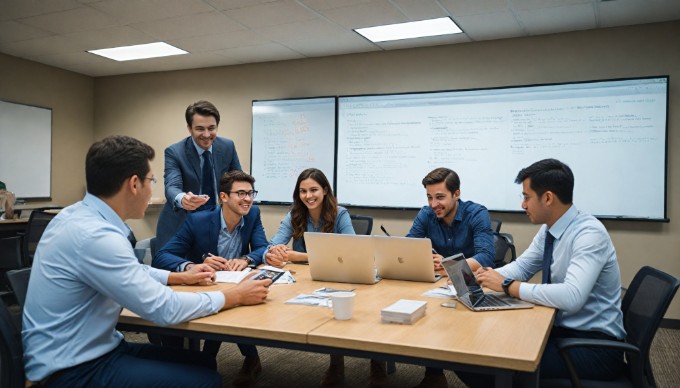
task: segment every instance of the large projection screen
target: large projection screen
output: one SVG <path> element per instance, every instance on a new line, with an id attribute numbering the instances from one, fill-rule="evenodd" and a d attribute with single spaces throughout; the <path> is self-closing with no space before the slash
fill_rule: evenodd
<path id="1" fill-rule="evenodd" d="M 251 174 L 256 178 L 256 186 L 258 192 L 257 203 L 292 203 L 292 196 L 296 181 L 300 172 L 307 168 L 314 167 L 323 171 L 331 183 L 334 178 L 335 123 L 336 117 L 336 97 L 314 97 L 316 98 L 252 101 L 252 131 Z"/>
<path id="2" fill-rule="evenodd" d="M 461 176 L 461 198 L 479 203 L 494 211 L 521 211 L 520 198 L 521 186 L 513 182 L 520 169 L 544 158 L 556 158 L 568 164 L 575 174 L 574 202 L 578 208 L 602 218 L 666 220 L 666 179 L 668 76 L 661 77 L 412 94 L 373 95 L 338 97 L 337 193 L 343 205 L 394 208 L 419 208 L 427 203 L 421 180 L 432 169 L 443 166 L 453 169 Z"/>
<path id="3" fill-rule="evenodd" d="M 52 109 L 0 101 L 0 180 L 6 184 L 8 190 L 14 192 L 18 199 L 51 199 L 51 148 L 52 126 Z"/>

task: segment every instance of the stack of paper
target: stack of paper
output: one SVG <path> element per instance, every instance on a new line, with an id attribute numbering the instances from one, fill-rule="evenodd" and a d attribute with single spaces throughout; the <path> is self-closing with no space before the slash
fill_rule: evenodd
<path id="1" fill-rule="evenodd" d="M 383 322 L 390 322 L 406 324 L 411 324 L 422 318 L 425 314 L 427 302 L 423 301 L 399 299 L 399 301 L 381 310 L 381 317 Z"/>

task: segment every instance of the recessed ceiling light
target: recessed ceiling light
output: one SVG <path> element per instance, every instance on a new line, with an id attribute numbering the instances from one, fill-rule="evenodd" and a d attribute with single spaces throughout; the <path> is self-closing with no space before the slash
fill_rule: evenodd
<path id="1" fill-rule="evenodd" d="M 432 19 L 413 22 L 402 23 L 379 26 L 365 28 L 355 29 L 355 31 L 373 42 L 379 42 L 395 40 L 418 38 L 422 37 L 461 33 L 462 31 L 450 17 L 443 17 L 445 18 Z"/>
<path id="2" fill-rule="evenodd" d="M 119 47 L 95 50 L 89 50 L 90 53 L 118 61 L 125 61 L 169 56 L 176 55 L 189 54 L 187 52 L 163 42 L 157 42 L 153 43 Z"/>

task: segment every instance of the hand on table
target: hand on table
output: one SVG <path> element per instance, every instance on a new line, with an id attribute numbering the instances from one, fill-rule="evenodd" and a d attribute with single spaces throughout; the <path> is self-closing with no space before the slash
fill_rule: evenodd
<path id="1" fill-rule="evenodd" d="M 224 308 L 227 308 L 239 305 L 251 305 L 264 303 L 267 297 L 269 291 L 268 287 L 271 283 L 271 279 L 256 280 L 252 280 L 252 277 L 256 275 L 257 272 L 250 274 L 235 287 L 223 292 L 225 296 L 225 304 Z"/>
<path id="2" fill-rule="evenodd" d="M 215 256 L 209 253 L 208 253 L 203 262 L 204 264 L 208 265 L 215 270 L 229 271 L 231 267 L 229 261 L 224 258 L 219 256 Z"/>

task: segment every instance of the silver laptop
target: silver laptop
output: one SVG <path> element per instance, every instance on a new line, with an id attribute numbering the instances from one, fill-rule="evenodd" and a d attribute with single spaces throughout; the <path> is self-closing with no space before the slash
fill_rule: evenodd
<path id="1" fill-rule="evenodd" d="M 321 281 L 366 284 L 372 284 L 376 283 L 373 242 L 371 236 L 328 233 L 305 232 L 304 236 L 308 257 L 311 279 Z"/>
<path id="2" fill-rule="evenodd" d="M 445 260 L 441 263 L 449 276 L 456 291 L 458 300 L 467 307 L 474 311 L 482 311 L 533 308 L 534 304 L 511 297 L 502 292 L 493 292 L 485 293 L 482 288 L 477 282 L 475 276 L 464 257 L 459 260 Z"/>
<path id="3" fill-rule="evenodd" d="M 426 282 L 434 282 L 440 278 L 440 275 L 436 275 L 434 269 L 431 243 L 430 239 L 423 238 L 390 237 L 388 236 L 373 236 L 375 243 L 375 260 L 379 278 Z"/>

